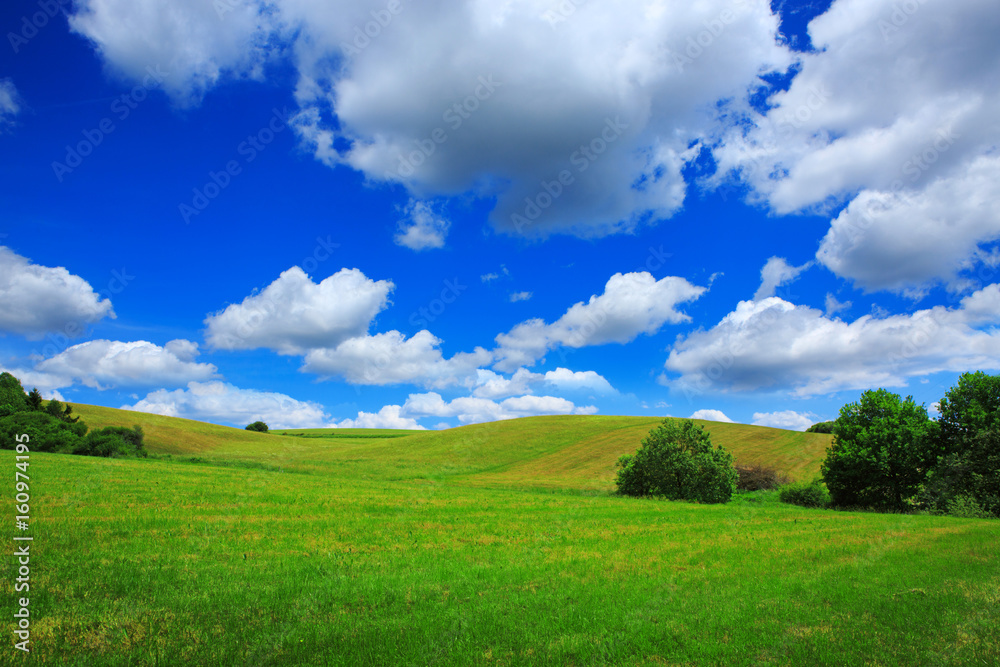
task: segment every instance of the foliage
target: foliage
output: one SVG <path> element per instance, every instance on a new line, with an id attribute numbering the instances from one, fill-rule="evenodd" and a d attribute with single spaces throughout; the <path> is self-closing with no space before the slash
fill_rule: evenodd
<path id="1" fill-rule="evenodd" d="M 779 491 L 779 498 L 781 502 L 806 507 L 825 507 L 831 503 L 831 495 L 820 478 L 808 483 L 802 482 L 783 486 Z"/>
<path id="2" fill-rule="evenodd" d="M 805 430 L 808 433 L 812 433 L 829 434 L 833 433 L 833 428 L 836 421 L 827 421 L 814 424 Z"/>
<path id="3" fill-rule="evenodd" d="M 952 507 L 968 508 L 974 505 L 980 513 L 1000 517 L 1000 376 L 990 376 L 981 372 L 963 374 L 940 402 L 940 429 L 938 451 L 941 455 L 920 492 L 918 499 L 921 506 L 934 512 L 953 514 Z M 976 514 L 976 510 L 962 508 L 961 515 Z"/>
<path id="4" fill-rule="evenodd" d="M 942 444 L 942 454 L 948 454 L 964 449 L 967 442 L 977 434 L 994 429 L 1000 429 L 1000 375 L 991 376 L 979 371 L 974 373 L 965 373 L 960 377 L 956 386 L 951 388 L 940 401 L 939 408 L 940 440 Z"/>
<path id="5" fill-rule="evenodd" d="M 27 410 L 27 397 L 19 380 L 9 373 L 5 372 L 0 375 L 0 418 Z"/>
<path id="6" fill-rule="evenodd" d="M 778 472 L 776 469 L 759 464 L 740 465 L 738 463 L 735 467 L 738 475 L 737 490 L 744 491 L 773 490 L 791 482 L 788 476 Z"/>
<path id="7" fill-rule="evenodd" d="M 733 464 L 732 454 L 720 447 L 713 449 L 709 434 L 691 420 L 680 421 L 665 419 L 661 425 L 649 432 L 636 454 L 619 458 L 616 482 L 619 494 L 635 496 L 663 496 L 672 500 L 685 500 L 709 503 L 721 503 L 730 501 L 738 476 Z"/>
<path id="8" fill-rule="evenodd" d="M 936 425 L 928 419 L 926 409 L 908 397 L 904 400 L 898 395 L 883 389 L 864 391 L 859 402 L 843 406 L 833 428 L 834 440 L 822 465 L 823 478 L 836 505 L 902 510 L 909 507 L 907 503 L 916 493 L 936 459 Z"/>
<path id="9" fill-rule="evenodd" d="M 255 421 L 245 427 L 245 430 L 251 431 L 264 432 L 268 432 L 269 428 L 265 422 L 261 421 Z"/>
<path id="10" fill-rule="evenodd" d="M 44 412 L 31 412 L 25 411 L 0 418 L 0 449 L 14 449 L 16 444 L 15 437 L 22 434 L 28 434 L 31 451 L 70 452 L 79 445 L 87 430 L 86 424 L 80 423 L 68 423 Z"/>
<path id="11" fill-rule="evenodd" d="M 27 409 L 31 411 L 41 411 L 43 400 L 41 394 L 37 388 L 33 388 L 31 392 L 28 393 L 27 398 Z"/>
<path id="12" fill-rule="evenodd" d="M 76 454 L 114 458 L 119 458 L 133 456 L 144 457 L 148 456 L 144 444 L 144 433 L 141 426 L 137 425 L 130 429 L 123 427 L 106 427 L 89 433 L 72 452 Z"/>
<path id="13" fill-rule="evenodd" d="M 53 399 L 46 405 L 44 409 L 46 413 L 63 421 L 70 423 L 74 423 L 79 421 L 79 417 L 72 417 L 72 408 L 68 403 L 64 404 L 57 399 Z"/>

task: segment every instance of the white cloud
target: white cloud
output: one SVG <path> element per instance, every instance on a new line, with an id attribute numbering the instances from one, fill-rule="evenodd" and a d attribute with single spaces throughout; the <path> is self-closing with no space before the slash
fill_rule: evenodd
<path id="1" fill-rule="evenodd" d="M 488 283 L 496 279 L 500 276 L 495 272 L 491 272 L 486 274 L 481 275 L 481 281 L 484 283 Z"/>
<path id="2" fill-rule="evenodd" d="M 58 354 L 37 364 L 35 370 L 54 378 L 60 378 L 66 383 L 56 386 L 67 386 L 75 381 L 89 387 L 100 388 L 127 386 L 183 385 L 194 380 L 205 380 L 216 376 L 218 370 L 213 364 L 193 362 L 198 353 L 196 344 L 186 340 L 174 340 L 161 347 L 146 341 L 127 342 L 104 340 L 93 340 L 73 346 Z"/>
<path id="3" fill-rule="evenodd" d="M 532 394 L 534 385 L 543 385 L 549 388 L 564 392 L 586 392 L 600 394 L 616 394 L 617 392 L 605 378 L 594 371 L 575 372 L 561 367 L 545 373 L 534 373 L 521 367 L 508 378 L 489 370 L 478 369 L 476 385 L 472 393 L 474 397 L 494 399 Z"/>
<path id="4" fill-rule="evenodd" d="M 300 401 L 283 394 L 239 388 L 229 383 L 217 382 L 190 382 L 185 389 L 170 391 L 162 389 L 153 392 L 133 405 L 122 405 L 123 409 L 211 422 L 218 422 L 241 426 L 257 421 L 264 421 L 271 429 L 294 428 L 318 428 L 326 426 L 329 420 L 322 407 L 316 403 Z"/>
<path id="5" fill-rule="evenodd" d="M 262 64 L 282 46 L 273 41 L 272 35 L 277 28 L 276 15 L 268 11 L 264 2 L 204 2 L 200 0 L 174 0 L 167 2 L 152 0 L 79 0 L 69 18 L 71 29 L 91 40 L 112 69 L 136 80 L 142 80 L 153 72 L 157 75 L 149 81 L 159 83 L 181 106 L 199 102 L 204 92 L 222 79 L 229 78 L 262 77 Z"/>
<path id="6" fill-rule="evenodd" d="M 713 409 L 701 409 L 696 411 L 691 415 L 690 419 L 698 419 L 710 421 L 730 423 L 735 423 L 721 411 Z"/>
<path id="7" fill-rule="evenodd" d="M 626 344 L 641 334 L 654 334 L 666 323 L 677 323 L 689 321 L 689 317 L 675 309 L 678 304 L 695 300 L 705 292 L 705 288 L 693 285 L 683 278 L 667 277 L 657 281 L 647 272 L 623 274 L 616 274 L 609 279 L 602 294 L 591 296 L 588 302 L 575 304 L 554 323 L 546 324 L 542 319 L 532 319 L 517 325 L 507 333 L 498 335 L 495 340 L 498 344 L 496 369 L 507 372 L 532 364 L 545 355 L 548 350 L 561 346 L 577 348 L 614 342 Z"/>
<path id="8" fill-rule="evenodd" d="M 398 231 L 394 238 L 396 244 L 418 251 L 428 249 L 443 247 L 450 227 L 450 222 L 433 211 L 429 203 L 411 199 L 405 210 L 406 218 L 398 223 Z"/>
<path id="9" fill-rule="evenodd" d="M 830 317 L 848 309 L 852 306 L 852 301 L 840 302 L 832 293 L 827 293 L 825 300 L 825 313 L 827 317 Z"/>
<path id="10" fill-rule="evenodd" d="M 387 405 L 380 409 L 378 413 L 371 413 L 360 411 L 356 419 L 345 419 L 331 425 L 337 428 L 376 428 L 399 429 L 425 430 L 423 426 L 419 425 L 415 419 L 401 416 L 401 406 L 395 405 Z"/>
<path id="11" fill-rule="evenodd" d="M 1000 239 L 1000 215 L 994 205 L 1000 198 L 1000 155 L 976 158 L 950 176 L 941 178 L 914 192 L 864 191 L 834 220 L 817 253 L 817 259 L 837 275 L 850 279 L 865 289 L 919 292 L 936 282 L 944 282 L 956 292 L 968 284 L 959 274 L 974 265 L 974 261 L 984 250 L 982 245 Z"/>
<path id="12" fill-rule="evenodd" d="M 313 348 L 333 347 L 348 339 L 365 335 L 374 317 L 388 305 L 388 294 L 395 288 L 391 281 L 375 281 L 368 278 L 358 269 L 344 269 L 316 284 L 300 267 L 292 267 L 262 291 L 248 296 L 244 300 L 206 318 L 206 341 L 211 348 L 240 349 L 268 348 L 283 354 L 302 354 Z"/>
<path id="13" fill-rule="evenodd" d="M 811 267 L 811 262 L 799 267 L 790 266 L 784 258 L 776 257 L 771 257 L 761 271 L 761 285 L 753 297 L 755 301 L 774 296 L 777 289 L 795 280 L 802 272 Z"/>
<path id="14" fill-rule="evenodd" d="M 533 292 L 522 291 L 510 294 L 509 299 L 512 303 L 521 301 L 525 301 L 529 300 L 533 296 Z"/>
<path id="15" fill-rule="evenodd" d="M 335 347 L 310 350 L 306 355 L 302 370 L 322 376 L 338 376 L 353 384 L 371 385 L 414 384 L 435 388 L 457 385 L 469 386 L 474 383 L 478 368 L 491 362 L 493 356 L 481 347 L 470 353 L 458 353 L 446 360 L 439 347 L 442 341 L 423 329 L 407 339 L 404 334 L 394 330 L 374 335 L 348 339 Z"/>
<path id="16" fill-rule="evenodd" d="M 541 415 L 576 414 L 584 415 L 595 414 L 598 409 L 594 406 L 577 406 L 571 401 L 560 397 L 530 395 L 508 398 L 500 402 L 478 397 L 459 397 L 447 402 L 435 392 L 420 394 L 410 394 L 402 409 L 401 413 L 416 416 L 456 417 L 464 424 L 512 419 L 521 417 Z"/>
<path id="17" fill-rule="evenodd" d="M 753 425 L 770 427 L 789 430 L 804 431 L 816 422 L 816 415 L 812 413 L 801 413 L 790 410 L 769 413 L 753 413 Z"/>
<path id="18" fill-rule="evenodd" d="M 161 62 L 171 71 L 164 85 L 181 99 L 196 98 L 208 87 L 227 76 L 255 76 L 269 56 L 288 55 L 299 73 L 295 94 L 301 108 L 295 123 L 304 143 L 327 165 L 349 165 L 375 181 L 399 181 L 417 198 L 471 192 L 498 200 L 491 219 L 497 228 L 517 232 L 512 215 L 534 218 L 522 233 L 542 235 L 560 230 L 591 236 L 632 229 L 648 217 L 667 218 L 681 206 L 686 190 L 681 169 L 699 152 L 695 144 L 714 130 L 718 99 L 744 99 L 760 73 L 784 69 L 791 59 L 787 49 L 776 43 L 778 20 L 765 0 L 683 3 L 637 0 L 615 3 L 577 3 L 568 21 L 555 23 L 558 4 L 516 0 L 499 5 L 473 0 L 451 3 L 401 3 L 395 15 L 383 3 L 304 0 L 250 0 L 219 20 L 210 2 L 183 0 L 167 7 L 153 0 L 84 0 L 71 25 L 94 42 L 110 65 L 140 79 L 147 64 Z M 558 182 L 562 171 L 573 180 L 567 186 Z M 384 17 L 381 25 L 373 20 L 373 11 Z M 524 199 L 540 208 L 536 216 Z"/>
<path id="19" fill-rule="evenodd" d="M 19 95 L 12 80 L 8 79 L 0 79 L 0 133 L 6 131 L 13 123 L 15 117 L 21 112 L 21 104 Z"/>
<path id="20" fill-rule="evenodd" d="M 943 371 L 962 372 L 972 369 L 1000 369 L 1000 285 L 995 284 L 964 298 L 956 308 L 940 306 L 907 314 L 880 317 L 864 316 L 850 323 L 826 317 L 820 310 L 796 305 L 775 297 L 756 302 L 744 301 L 713 328 L 694 332 L 676 342 L 666 362 L 666 370 L 681 377 L 663 380 L 686 392 L 723 391 L 791 390 L 798 395 L 815 395 L 850 389 L 904 386 L 907 378 Z"/>
<path id="21" fill-rule="evenodd" d="M 23 335 L 32 340 L 40 339 L 48 332 L 58 332 L 69 338 L 76 338 L 84 333 L 86 325 L 95 323 L 106 317 L 115 318 L 110 300 L 101 298 L 85 280 L 62 267 L 53 268 L 35 264 L 4 246 L 0 246 L 0 331 Z"/>

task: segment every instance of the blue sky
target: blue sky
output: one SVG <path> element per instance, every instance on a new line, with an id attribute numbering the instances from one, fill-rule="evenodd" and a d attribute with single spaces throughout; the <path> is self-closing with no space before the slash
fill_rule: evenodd
<path id="1" fill-rule="evenodd" d="M 15 1 L 0 11 L 0 365 L 49 396 L 241 426 L 257 419 L 282 427 L 354 426 L 432 428 L 536 414 L 690 415 L 799 429 L 828 418 L 866 389 L 884 386 L 931 406 L 963 371 L 1000 368 L 1000 215 L 998 11 L 986 0 L 949 3 L 838 0 L 832 4 L 730 0 L 699 3 L 545 1 L 421 3 L 402 1 L 115 0 Z"/>

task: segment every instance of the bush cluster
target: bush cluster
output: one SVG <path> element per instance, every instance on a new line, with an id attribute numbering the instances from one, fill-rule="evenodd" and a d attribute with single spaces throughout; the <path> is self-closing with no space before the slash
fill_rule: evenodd
<path id="1" fill-rule="evenodd" d="M 713 448 L 709 434 L 700 426 L 689 420 L 679 421 L 666 418 L 662 424 L 650 432 L 634 455 L 626 455 L 619 458 L 616 483 L 619 494 L 634 496 L 658 496 L 673 500 L 684 500 L 708 503 L 723 503 L 729 501 L 735 489 L 738 475 L 733 464 L 732 455 L 721 447 Z"/>
<path id="2" fill-rule="evenodd" d="M 737 464 L 735 467 L 738 475 L 737 490 L 745 491 L 774 490 L 790 482 L 788 476 L 777 471 L 776 469 L 759 464 L 749 464 L 743 465 Z"/>
<path id="3" fill-rule="evenodd" d="M 810 482 L 793 483 L 783 486 L 779 491 L 779 498 L 780 502 L 813 508 L 820 508 L 828 506 L 832 500 L 829 492 L 821 480 L 817 479 Z"/>
<path id="4" fill-rule="evenodd" d="M 95 456 L 111 457 L 146 456 L 143 430 L 139 425 L 132 428 L 108 427 L 88 432 L 87 425 L 72 415 L 72 407 L 55 399 L 45 404 L 36 388 L 26 395 L 19 380 L 7 372 L 0 375 L 0 449 L 14 449 L 17 435 L 28 434 L 31 451 L 55 452 Z"/>
<path id="5" fill-rule="evenodd" d="M 883 389 L 864 392 L 858 402 L 843 407 L 833 429 L 834 440 L 822 465 L 823 478 L 836 505 L 900 511 L 920 510 L 957 516 L 1000 517 L 1000 377 L 978 372 L 964 374 L 939 403 L 940 418 L 930 420 L 924 407 Z"/>

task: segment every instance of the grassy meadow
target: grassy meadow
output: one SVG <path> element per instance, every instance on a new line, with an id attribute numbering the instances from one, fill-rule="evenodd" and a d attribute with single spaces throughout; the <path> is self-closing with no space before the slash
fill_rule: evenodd
<path id="1" fill-rule="evenodd" d="M 74 404 L 90 427 L 143 424 L 150 460 L 114 460 L 32 453 L 32 654 L 27 658 L 9 646 L 0 652 L 0 664 L 165 665 L 1000 665 L 1000 522 L 935 517 L 808 510 L 780 504 L 772 491 L 741 495 L 726 506 L 708 506 L 612 496 L 615 459 L 634 450 L 658 419 L 596 416 L 539 417 L 432 432 L 314 431 L 262 434 L 176 419 Z M 817 472 L 830 436 L 707 422 L 714 441 L 732 450 L 739 462 L 769 463 L 797 479 L 809 479 Z M 14 558 L 6 558 L 0 588 L 6 609 L 14 609 Z M 4 538 L 10 546 L 14 532 L 8 520 Z"/>

